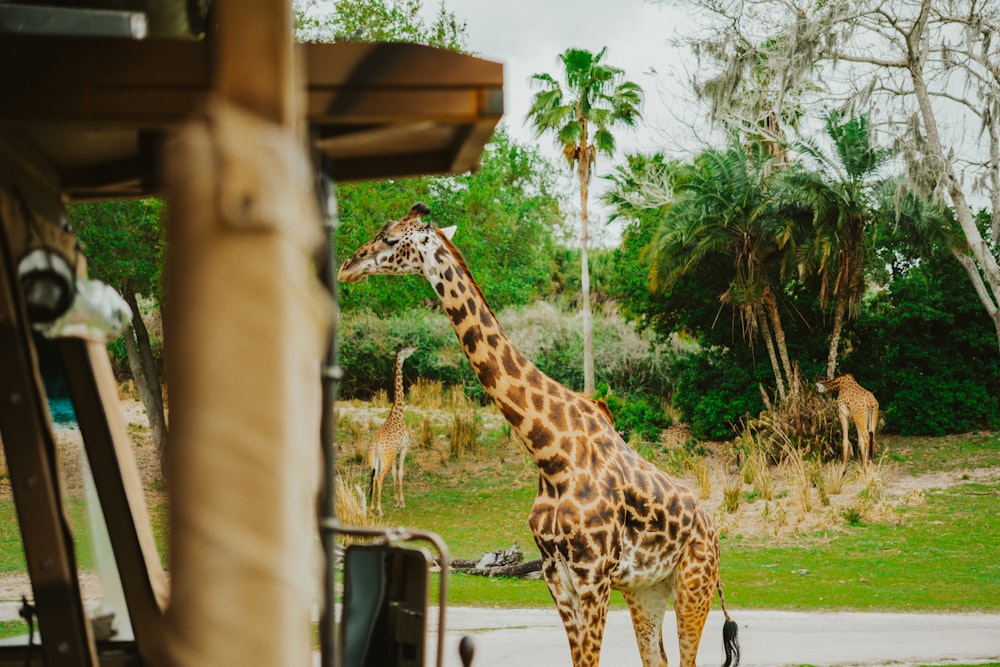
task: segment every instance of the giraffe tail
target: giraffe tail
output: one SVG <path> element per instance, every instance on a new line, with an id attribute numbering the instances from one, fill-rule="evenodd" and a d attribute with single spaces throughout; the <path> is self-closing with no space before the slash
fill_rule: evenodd
<path id="1" fill-rule="evenodd" d="M 374 466 L 371 470 L 369 479 L 368 500 L 368 506 L 373 508 L 375 507 L 374 490 L 374 483 L 377 470 Z"/>
<path id="2" fill-rule="evenodd" d="M 738 667 L 740 659 L 740 649 L 738 639 L 738 627 L 737 622 L 733 621 L 726 607 L 722 586 L 721 578 L 717 584 L 717 589 L 719 596 L 722 609 L 726 619 L 723 626 L 723 646 L 725 654 L 725 661 L 722 667 Z"/>

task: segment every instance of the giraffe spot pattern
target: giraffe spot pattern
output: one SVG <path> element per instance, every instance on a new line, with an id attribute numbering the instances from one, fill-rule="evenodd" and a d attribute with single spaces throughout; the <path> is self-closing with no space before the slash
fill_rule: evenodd
<path id="1" fill-rule="evenodd" d="M 524 359 L 518 360 L 515 356 L 514 346 L 506 345 L 503 350 L 502 360 L 504 370 L 511 379 L 515 380 L 520 379 L 521 373 L 520 367 Z"/>

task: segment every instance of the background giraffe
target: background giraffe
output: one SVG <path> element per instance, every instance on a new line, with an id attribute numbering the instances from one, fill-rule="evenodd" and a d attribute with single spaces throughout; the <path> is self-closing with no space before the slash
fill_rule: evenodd
<path id="1" fill-rule="evenodd" d="M 410 434 L 404 420 L 404 407 L 405 397 L 402 372 L 404 362 L 418 348 L 414 347 L 402 347 L 397 350 L 395 357 L 394 393 L 392 406 L 386 420 L 373 437 L 368 450 L 368 462 L 371 469 L 368 506 L 376 510 L 379 516 L 383 516 L 382 503 L 382 491 L 384 479 L 389 472 L 393 472 L 393 493 L 395 507 L 405 507 L 403 488 L 404 460 L 410 445 Z"/>
<path id="2" fill-rule="evenodd" d="M 401 220 L 389 222 L 340 267 L 339 280 L 352 283 L 372 274 L 422 274 L 431 283 L 481 384 L 524 443 L 539 469 L 539 487 L 528 521 L 543 560 L 543 574 L 564 624 L 574 666 L 597 667 L 611 589 L 621 590 L 629 606 L 644 667 L 666 667 L 661 624 L 670 599 L 674 598 L 682 667 L 694 667 L 703 627 L 715 593 L 719 595 L 726 618 L 723 631 L 727 667 L 738 664 L 737 626 L 726 610 L 719 575 L 719 541 L 714 526 L 690 490 L 645 460 L 625 443 L 602 406 L 546 377 L 510 343 L 459 253 L 450 241 L 454 228 L 439 230 L 421 220 L 430 210 L 418 203 Z"/>
<path id="3" fill-rule="evenodd" d="M 851 446 L 849 438 L 849 418 L 853 419 L 857 434 L 859 454 L 863 466 L 867 466 L 873 459 L 875 447 L 875 431 L 877 426 L 879 406 L 875 396 L 856 382 L 853 375 L 849 373 L 831 379 L 817 382 L 817 390 L 822 393 L 826 392 L 835 393 L 843 435 L 842 451 L 843 455 L 842 474 L 846 471 L 851 452 Z"/>

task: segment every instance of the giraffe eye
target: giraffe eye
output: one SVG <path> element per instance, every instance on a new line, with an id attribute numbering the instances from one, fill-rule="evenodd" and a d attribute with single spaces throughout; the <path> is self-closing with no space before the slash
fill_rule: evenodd
<path id="1" fill-rule="evenodd" d="M 384 240 L 386 244 L 387 245 L 391 247 L 395 246 L 399 241 L 399 239 L 393 238 L 385 238 Z"/>

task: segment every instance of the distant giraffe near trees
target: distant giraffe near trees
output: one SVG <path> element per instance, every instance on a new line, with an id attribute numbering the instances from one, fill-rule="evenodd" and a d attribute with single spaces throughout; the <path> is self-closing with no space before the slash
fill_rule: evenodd
<path id="1" fill-rule="evenodd" d="M 843 435 L 842 453 L 843 457 L 842 474 L 846 473 L 851 451 L 849 436 L 849 419 L 853 419 L 857 435 L 859 455 L 863 466 L 867 466 L 873 459 L 875 448 L 875 431 L 878 423 L 879 405 L 874 395 L 856 382 L 852 374 L 846 373 L 831 379 L 817 382 L 817 390 L 822 393 L 826 392 L 835 393 Z"/>
<path id="2" fill-rule="evenodd" d="M 723 636 L 727 667 L 738 665 L 737 626 L 726 609 L 719 574 L 719 539 L 711 520 L 689 489 L 642 458 L 623 441 L 602 405 L 553 381 L 522 355 L 505 335 L 461 255 L 450 240 L 455 228 L 438 229 L 421 220 L 430 210 L 418 203 L 401 220 L 389 222 L 342 265 L 338 279 L 350 283 L 375 274 L 422 274 L 434 288 L 481 385 L 523 441 L 538 468 L 540 484 L 528 522 L 542 557 L 542 571 L 563 622 L 574 667 L 598 666 L 611 589 L 621 591 L 629 607 L 643 666 L 665 667 L 667 663 L 662 641 L 662 619 L 673 596 L 682 667 L 694 667 L 704 624 L 717 593 L 725 616 Z"/>
<path id="3" fill-rule="evenodd" d="M 393 498 L 396 507 L 405 507 L 403 491 L 404 460 L 410 446 L 410 434 L 404 420 L 404 409 L 405 397 L 403 381 L 403 365 L 406 359 L 416 351 L 417 347 L 400 347 L 395 355 L 394 388 L 393 403 L 386 420 L 373 437 L 368 450 L 368 462 L 371 469 L 368 506 L 377 512 L 379 516 L 383 516 L 382 501 L 383 480 L 390 471 L 393 475 Z"/>

